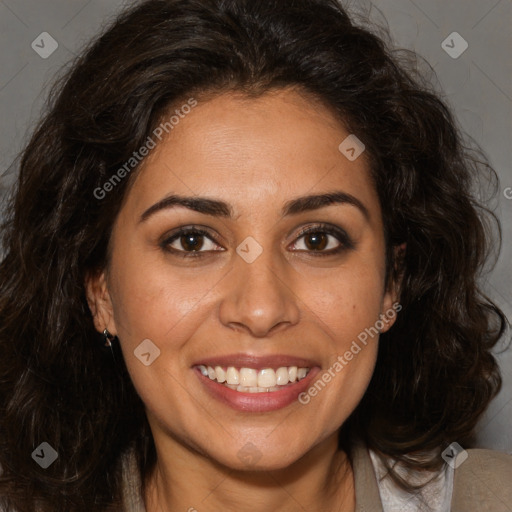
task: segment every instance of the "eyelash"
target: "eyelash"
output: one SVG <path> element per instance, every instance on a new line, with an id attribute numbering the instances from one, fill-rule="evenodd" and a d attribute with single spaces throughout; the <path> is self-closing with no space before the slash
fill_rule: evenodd
<path id="1" fill-rule="evenodd" d="M 314 226 L 310 226 L 300 231 L 297 235 L 296 242 L 306 235 L 311 234 L 325 234 L 333 236 L 338 239 L 340 245 L 334 249 L 318 251 L 311 250 L 309 251 L 300 250 L 299 252 L 307 252 L 314 255 L 314 257 L 323 257 L 335 255 L 347 250 L 351 250 L 355 248 L 355 243 L 343 229 L 326 224 L 319 224 Z M 209 232 L 199 227 L 191 226 L 181 228 L 171 236 L 164 239 L 160 244 L 163 250 L 184 258 L 197 258 L 203 257 L 211 251 L 186 251 L 170 248 L 169 245 L 182 236 L 192 234 L 205 236 L 218 245 L 220 245 Z"/>

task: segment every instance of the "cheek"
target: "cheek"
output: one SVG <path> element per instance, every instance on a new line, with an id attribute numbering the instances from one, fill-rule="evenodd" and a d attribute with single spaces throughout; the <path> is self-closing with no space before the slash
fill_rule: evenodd
<path id="1" fill-rule="evenodd" d="M 181 320 L 193 311 L 204 295 L 204 280 L 200 282 L 196 279 L 189 279 L 165 261 L 158 249 L 148 252 L 121 245 L 112 261 L 112 288 L 114 315 L 119 337 L 125 339 L 131 343 L 138 339 L 155 338 L 162 342 L 165 334 L 170 332 Z"/>
<path id="2" fill-rule="evenodd" d="M 316 401 L 319 414 L 331 419 L 326 424 L 341 424 L 355 408 L 361 399 L 371 379 L 377 358 L 379 333 L 375 326 L 381 313 L 383 289 L 384 285 L 382 271 L 377 260 L 354 259 L 353 263 L 335 272 L 318 287 L 316 292 L 310 293 L 308 305 L 325 333 L 329 339 L 325 346 L 329 359 L 310 390 L 314 394 L 322 395 L 321 399 Z M 324 387 L 328 389 L 324 394 Z"/>
<path id="3" fill-rule="evenodd" d="M 173 376 L 177 378 L 190 363 L 187 359 L 187 344 L 210 315 L 218 288 L 219 276 L 213 272 L 205 273 L 203 277 L 177 270 L 160 258 L 136 255 L 132 256 L 123 252 L 124 258 L 115 268 L 113 264 L 112 281 L 115 325 L 126 365 L 136 389 L 145 403 L 157 407 L 160 399 L 155 399 L 155 390 L 161 389 L 163 381 L 174 383 Z M 139 348 L 146 340 L 150 340 L 159 356 L 149 366 L 145 366 L 136 355 L 143 353 Z M 171 395 L 168 400 L 175 400 Z"/>
<path id="4" fill-rule="evenodd" d="M 354 338 L 366 328 L 375 324 L 381 314 L 382 300 L 384 289 L 383 277 L 378 267 L 374 266 L 347 267 L 339 270 L 324 278 L 322 282 L 318 282 L 314 290 L 310 289 L 307 295 L 309 306 L 314 312 L 332 331 L 341 347 Z"/>
<path id="5" fill-rule="evenodd" d="M 324 329 L 330 339 L 326 364 L 306 393 L 303 404 L 309 401 L 315 410 L 315 417 L 325 419 L 324 430 L 328 432 L 344 423 L 362 399 L 372 377 L 377 359 L 379 335 L 375 325 L 379 318 L 381 299 L 379 287 L 370 279 L 366 283 L 362 277 L 358 281 L 358 286 L 351 287 L 347 286 L 341 291 L 335 287 L 331 295 L 316 304 L 316 313 L 322 322 L 328 329 Z"/>

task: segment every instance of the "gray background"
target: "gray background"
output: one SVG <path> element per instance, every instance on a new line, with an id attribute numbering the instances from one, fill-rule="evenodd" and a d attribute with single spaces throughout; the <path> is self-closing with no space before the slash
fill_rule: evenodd
<path id="1" fill-rule="evenodd" d="M 492 204 L 502 221 L 504 246 L 497 264 L 492 273 L 485 277 L 485 288 L 492 299 L 512 318 L 512 274 L 510 267 L 512 252 L 512 188 L 511 153 L 512 59 L 510 55 L 512 48 L 512 0 L 399 0 L 363 1 L 345 0 L 351 11 L 369 14 L 376 23 L 389 25 L 396 46 L 416 50 L 435 70 L 437 79 L 427 65 L 421 65 L 453 108 L 462 128 L 481 145 L 501 179 L 499 194 Z M 56 72 L 76 55 L 83 44 L 99 30 L 122 6 L 133 2 L 117 0 L 0 0 L 0 175 L 0 194 L 5 194 L 12 185 L 16 171 L 15 157 L 27 141 Z M 498 355 L 504 378 L 504 387 L 481 420 L 477 432 L 477 445 L 512 453 L 512 350 Z M 30 45 L 44 32 L 48 32 L 58 43 L 56 51 L 44 60 Z M 457 58 L 451 56 L 441 47 L 444 40 L 456 50 L 461 47 L 458 40 L 451 41 L 448 35 L 458 32 L 468 43 L 468 49 Z"/>

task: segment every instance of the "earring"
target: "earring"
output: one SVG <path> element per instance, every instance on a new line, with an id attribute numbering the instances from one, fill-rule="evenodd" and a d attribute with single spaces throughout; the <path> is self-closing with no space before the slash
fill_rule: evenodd
<path id="1" fill-rule="evenodd" d="M 112 345 L 112 343 L 111 343 L 115 338 L 115 336 L 113 335 L 105 328 L 103 332 L 103 335 L 105 339 L 105 343 L 104 346 L 107 347 L 111 347 Z"/>

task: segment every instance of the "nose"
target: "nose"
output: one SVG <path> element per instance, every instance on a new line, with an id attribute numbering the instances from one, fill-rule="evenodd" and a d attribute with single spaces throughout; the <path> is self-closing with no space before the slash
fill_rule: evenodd
<path id="1" fill-rule="evenodd" d="M 228 276 L 224 296 L 220 306 L 220 321 L 229 328 L 248 331 L 253 337 L 264 337 L 298 323 L 300 316 L 299 299 L 293 291 L 293 286 L 283 265 L 276 265 L 270 250 L 264 252 L 252 263 L 245 262 L 241 257 L 236 256 L 234 266 Z"/>

